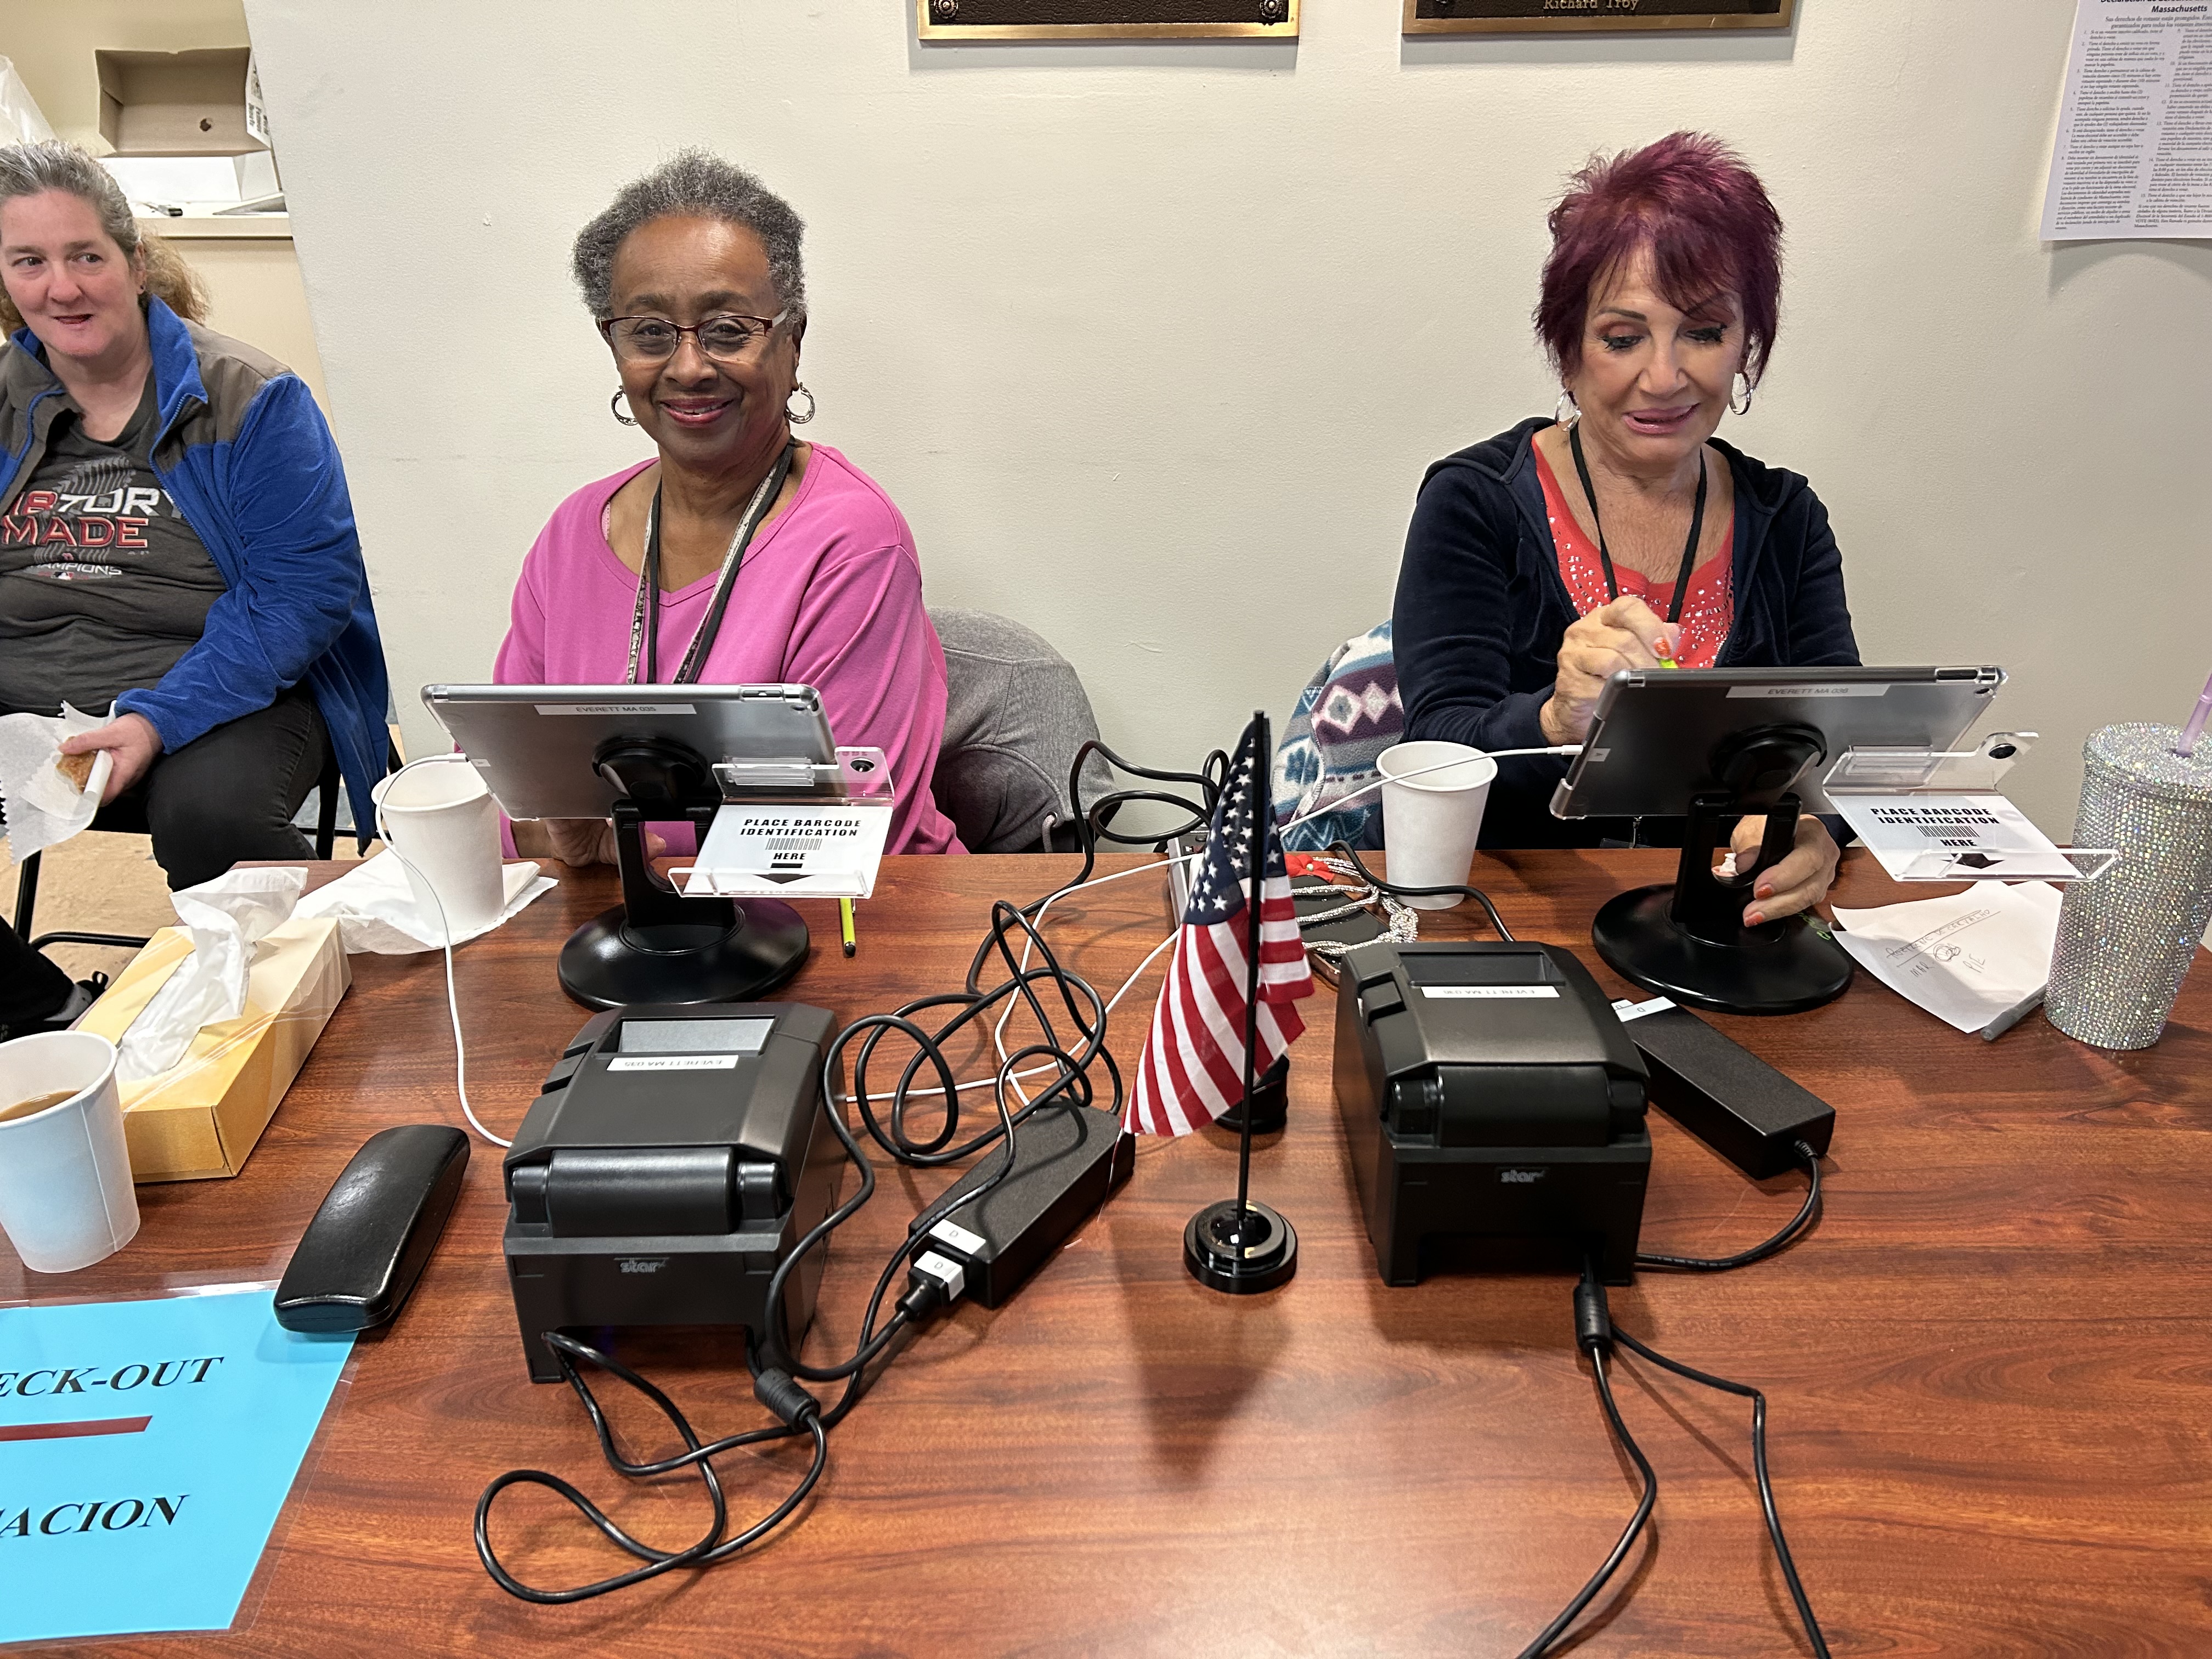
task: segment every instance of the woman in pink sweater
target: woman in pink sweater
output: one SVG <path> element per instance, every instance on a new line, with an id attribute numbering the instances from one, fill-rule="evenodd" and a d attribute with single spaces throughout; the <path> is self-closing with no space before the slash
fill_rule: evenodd
<path id="1" fill-rule="evenodd" d="M 945 661 L 923 605 L 920 568 L 907 521 L 879 488 L 834 448 L 795 441 L 790 428 L 811 417 L 814 400 L 797 377 L 806 318 L 798 216 L 748 173 L 692 150 L 630 185 L 576 239 L 573 268 L 621 376 L 613 412 L 653 440 L 659 456 L 579 489 L 556 509 L 526 558 L 494 678 L 504 684 L 803 683 L 817 688 L 838 743 L 884 750 L 898 790 L 888 850 L 932 853 L 963 851 L 929 791 L 945 718 Z M 572 863 L 614 861 L 611 830 L 600 823 L 548 823 L 551 851 Z"/>

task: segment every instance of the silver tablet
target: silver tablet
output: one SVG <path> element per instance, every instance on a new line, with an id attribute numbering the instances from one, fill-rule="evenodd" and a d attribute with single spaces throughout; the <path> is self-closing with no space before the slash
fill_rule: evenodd
<path id="1" fill-rule="evenodd" d="M 1826 748 L 1792 786 L 1808 811 L 1831 810 L 1820 781 L 1847 748 L 1951 749 L 1983 714 L 2007 677 L 2001 669 L 1987 666 L 1622 671 L 1607 682 L 1584 744 L 1554 793 L 1551 811 L 1559 818 L 1685 815 L 1693 795 L 1721 787 L 1709 769 L 1715 754 L 1729 738 L 1770 724 L 1802 725 L 1820 731 Z"/>
<path id="2" fill-rule="evenodd" d="M 816 689 L 805 685 L 431 685 L 422 688 L 422 700 L 476 768 L 511 818 L 603 817 L 610 812 L 617 791 L 594 769 L 594 757 L 610 739 L 659 737 L 685 744 L 708 762 L 781 760 L 835 767 L 837 751 Z"/>

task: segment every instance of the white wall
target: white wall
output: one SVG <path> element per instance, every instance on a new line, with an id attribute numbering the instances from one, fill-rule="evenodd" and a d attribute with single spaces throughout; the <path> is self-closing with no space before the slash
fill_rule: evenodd
<path id="1" fill-rule="evenodd" d="M 1278 714 L 1332 644 L 1388 612 L 1409 502 L 1426 463 L 1554 402 L 1528 327 L 1547 201 L 1584 155 L 1692 125 L 1731 137 L 1761 170 L 1790 228 L 1784 330 L 1758 408 L 1724 434 L 1812 478 L 1833 514 L 1868 660 L 1999 660 L 2014 672 L 1999 722 L 2046 734 L 2014 793 L 2055 834 L 2071 828 L 2081 737 L 2107 720 L 2180 717 L 2212 661 L 2207 501 L 2212 495 L 2212 247 L 2203 244 L 2039 245 L 2035 230 L 2074 0 L 1803 0 L 1789 35 L 1401 42 L 1398 0 L 1310 0 L 1299 44 L 918 47 L 910 0 L 550 0 L 526 8 L 413 0 L 246 0 L 308 290 L 410 734 L 428 738 L 415 687 L 488 673 L 520 556 L 561 496 L 643 453 L 605 414 L 615 376 L 564 272 L 569 237 L 619 184 L 683 143 L 704 143 L 757 170 L 806 216 L 812 320 L 803 368 L 823 411 L 812 428 L 884 483 L 916 527 L 932 601 L 998 609 L 1037 627 L 1082 671 L 1109 739 L 1155 763 L 1189 762 L 1262 702 Z"/>

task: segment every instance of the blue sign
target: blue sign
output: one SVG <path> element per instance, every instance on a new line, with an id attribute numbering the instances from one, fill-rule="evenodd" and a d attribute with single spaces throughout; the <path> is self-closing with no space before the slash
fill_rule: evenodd
<path id="1" fill-rule="evenodd" d="M 350 1351 L 352 1337 L 299 1336 L 276 1325 L 268 1289 L 131 1302 L 0 1309 L 0 1644 L 137 1632 L 227 1629 L 233 1620 Z"/>

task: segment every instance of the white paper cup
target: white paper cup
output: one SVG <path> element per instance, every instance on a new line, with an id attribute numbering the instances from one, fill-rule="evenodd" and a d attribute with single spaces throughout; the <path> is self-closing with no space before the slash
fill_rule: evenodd
<path id="1" fill-rule="evenodd" d="M 13 1105 L 62 1090 L 73 1091 L 69 1097 L 30 1115 L 0 1121 L 0 1226 L 27 1268 L 59 1274 L 91 1266 L 118 1250 L 134 1237 L 140 1224 L 115 1074 L 118 1050 L 106 1038 L 86 1031 L 44 1032 L 0 1044 L 0 1115 Z"/>
<path id="2" fill-rule="evenodd" d="M 496 923 L 504 906 L 498 809 L 479 775 L 464 757 L 457 755 L 417 763 L 381 781 L 372 793 L 379 808 L 380 830 L 404 859 L 410 887 L 422 918 L 434 939 L 441 908 L 449 939 L 458 940 L 484 931 Z"/>
<path id="3" fill-rule="evenodd" d="M 1481 750 L 1451 742 L 1425 740 L 1401 744 L 1382 752 L 1376 765 L 1386 781 L 1381 788 L 1389 883 L 1413 887 L 1466 884 L 1479 836 L 1489 787 L 1497 775 L 1497 763 Z M 1404 899 L 1416 909 L 1444 909 L 1465 902 L 1459 895 Z"/>

